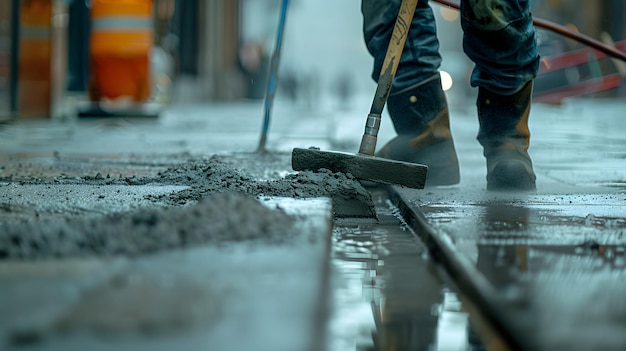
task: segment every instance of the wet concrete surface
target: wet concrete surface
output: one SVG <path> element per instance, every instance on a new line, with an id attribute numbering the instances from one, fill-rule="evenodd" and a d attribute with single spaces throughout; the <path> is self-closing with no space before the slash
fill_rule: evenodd
<path id="1" fill-rule="evenodd" d="M 428 250 L 400 217 L 397 208 L 390 203 L 385 193 L 379 190 L 373 193 L 379 220 L 377 225 L 345 220 L 335 223 L 333 238 L 333 263 L 336 273 L 334 280 L 336 290 L 333 307 L 335 312 L 330 322 L 330 350 L 469 350 L 482 348 L 482 343 L 472 329 L 467 312 L 463 308 L 457 295 L 438 271 L 436 264 L 430 259 Z"/>
<path id="2" fill-rule="evenodd" d="M 196 204 L 184 208 L 150 209 L 123 214 L 110 215 L 97 218 L 82 218 L 33 222 L 22 224 L 0 224 L 0 257 L 7 259 L 36 259 L 90 256 L 96 255 L 103 256 L 123 255 L 132 257 L 177 248 L 195 247 L 208 244 L 217 245 L 231 241 L 249 241 L 261 239 L 272 242 L 281 242 L 290 239 L 286 236 L 294 220 L 279 209 L 269 210 L 253 197 L 241 193 L 225 192 L 204 198 Z"/>
<path id="3" fill-rule="evenodd" d="M 219 129 L 202 130 L 203 147 L 213 152 L 192 154 L 183 142 L 167 143 L 168 138 L 190 140 L 196 122 L 182 121 L 172 129 L 167 117 L 156 121 L 24 121 L 3 127 L 0 175 L 0 254 L 2 315 L 0 340 L 4 349 L 102 349 L 113 346 L 117 349 L 196 349 L 249 350 L 253 349 L 316 350 L 324 349 L 328 294 L 329 240 L 331 219 L 350 215 L 371 223 L 376 221 L 371 195 L 350 175 L 325 172 L 291 172 L 288 152 L 254 153 L 252 132 L 215 122 Z M 160 144 L 145 143 L 142 133 L 157 138 Z M 236 116 L 241 107 L 222 111 Z"/>
<path id="4" fill-rule="evenodd" d="M 457 254 L 466 257 L 489 282 L 505 307 L 512 332 L 528 340 L 533 349 L 550 350 L 620 350 L 626 347 L 624 333 L 626 310 L 622 297 L 626 291 L 623 277 L 626 273 L 624 253 L 626 245 L 626 139 L 621 131 L 625 126 L 619 112 L 624 102 L 601 101 L 573 102 L 561 107 L 537 106 L 531 129 L 533 133 L 531 152 L 538 177 L 537 192 L 510 194 L 484 192 L 484 166 L 479 147 L 470 142 L 472 129 L 461 127 L 469 121 L 457 122 L 458 149 L 463 179 L 460 186 L 430 189 L 419 194 L 401 189 L 397 189 L 407 201 L 424 215 L 434 232 L 452 242 Z"/>
<path id="5" fill-rule="evenodd" d="M 132 257 L 126 255 L 30 261 L 3 260 L 0 264 L 0 293 L 3 303 L 0 307 L 0 327 L 3 350 L 102 350 L 112 348 L 123 350 L 169 350 L 173 348 L 231 350 L 318 350 L 323 342 L 322 321 L 327 312 L 326 289 L 331 222 L 330 203 L 327 199 L 299 200 L 269 197 L 262 203 L 269 209 L 284 208 L 286 213 L 295 218 L 286 238 L 280 242 L 242 240 L 218 245 L 210 244 L 181 249 L 173 248 L 152 254 Z"/>
<path id="6" fill-rule="evenodd" d="M 17 160 L 8 158 L 0 176 L 1 184 L 8 186 L 12 184 L 2 196 L 5 204 L 5 214 L 11 213 L 13 207 L 36 203 L 35 199 L 30 197 L 28 189 L 24 191 L 19 187 L 46 186 L 36 194 L 47 197 L 58 196 L 54 199 L 48 198 L 47 205 L 54 205 L 54 200 L 61 207 L 72 198 L 72 185 L 92 190 L 91 195 L 102 201 L 110 196 L 111 190 L 122 191 L 108 186 L 152 186 L 157 185 L 186 187 L 175 189 L 162 188 L 161 194 L 147 195 L 145 197 L 158 203 L 162 202 L 171 205 L 183 205 L 197 201 L 211 194 L 228 191 L 245 193 L 255 196 L 278 196 L 303 198 L 328 197 L 333 198 L 333 207 L 336 216 L 365 217 L 375 218 L 371 197 L 365 188 L 350 174 L 334 173 L 329 171 L 289 173 L 289 153 L 264 155 L 251 153 L 241 153 L 237 156 L 213 155 L 208 157 L 176 156 L 169 160 L 149 159 L 145 157 L 140 172 L 148 175 L 131 174 L 140 161 L 135 161 L 128 170 L 126 161 L 114 164 L 115 160 L 105 159 L 93 160 L 87 165 L 77 165 L 74 157 L 65 158 L 55 154 L 53 160 L 47 160 L 48 166 L 43 170 L 39 165 L 44 157 L 39 156 L 31 162 L 24 155 Z M 81 201 L 90 198 L 79 191 Z M 169 167 L 163 167 L 163 162 L 169 162 Z M 113 205 L 110 210 L 116 210 Z"/>
<path id="7" fill-rule="evenodd" d="M 481 349 L 481 344 L 467 320 L 472 319 L 462 295 L 430 259 L 424 245 L 397 218 L 393 209 L 378 198 L 360 200 L 360 221 L 351 222 L 354 212 L 339 220 L 334 212 L 332 278 L 329 294 L 324 265 L 330 253 L 314 243 L 278 244 L 241 240 L 228 247 L 209 245 L 163 250 L 150 255 L 70 258 L 62 260 L 0 261 L 2 301 L 9 301 L 1 315 L 2 339 L 13 349 L 98 349 L 111 344 L 123 349 L 197 349 L 212 342 L 213 349 L 263 349 L 258 346 L 273 345 L 272 349 L 322 349 L 326 334 L 330 350 L 397 349 Z M 532 143 L 531 152 L 538 177 L 536 194 L 502 194 L 485 192 L 485 167 L 481 148 L 475 140 L 478 125 L 472 110 L 452 111 L 452 126 L 461 165 L 462 182 L 457 186 L 420 190 L 397 188 L 409 205 L 424 214 L 435 232 L 451 239 L 458 254 L 468 259 L 489 282 L 510 311 L 512 329 L 541 349 L 622 349 L 626 343 L 622 336 L 626 310 L 623 304 L 625 190 L 626 176 L 623 101 L 572 101 L 561 107 L 534 105 L 531 119 Z M 254 153 L 259 132 L 261 104 L 173 106 L 158 120 L 25 121 L 0 127 L 0 225 L 15 226 L 57 221 L 98 220 L 153 211 L 161 214 L 174 208 L 188 210 L 220 192 L 243 192 L 259 199 L 267 195 L 302 199 L 280 209 L 304 208 L 314 218 L 294 221 L 296 226 L 308 223 L 314 233 L 323 233 L 331 219 L 330 203 L 314 205 L 318 196 L 327 197 L 335 182 L 351 185 L 334 193 L 356 199 L 363 194 L 353 179 L 321 174 L 309 188 L 307 175 L 296 175 L 287 167 L 290 148 L 312 146 L 351 153 L 357 149 L 371 97 L 351 111 L 299 111 L 278 103 L 266 156 Z M 388 121 L 382 122 L 380 143 L 394 134 Z M 176 305 L 182 296 L 198 307 L 197 314 L 186 305 Z M 149 307 L 163 304 L 162 314 L 154 314 Z M 332 299 L 328 320 L 323 299 Z M 217 169 L 217 177 L 208 177 L 207 165 Z M 132 314 L 125 314 L 126 306 L 138 305 Z M 245 329 L 249 339 L 239 338 Z M 343 208 L 356 208 L 354 201 Z"/>

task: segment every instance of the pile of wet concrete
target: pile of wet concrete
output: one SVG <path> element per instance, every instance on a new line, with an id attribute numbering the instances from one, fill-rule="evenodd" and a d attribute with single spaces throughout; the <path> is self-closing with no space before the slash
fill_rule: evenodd
<path id="1" fill-rule="evenodd" d="M 334 217 L 375 217 L 374 205 L 368 191 L 351 175 L 327 171 L 291 173 L 275 179 L 262 179 L 259 174 L 268 170 L 267 158 L 250 155 L 246 157 L 229 158 L 222 156 L 191 158 L 149 177 L 113 177 L 99 173 L 94 176 L 75 177 L 62 179 L 63 184 L 89 184 L 98 186 L 119 185 L 140 186 L 150 184 L 177 185 L 186 186 L 183 190 L 172 193 L 146 196 L 153 202 L 166 205 L 124 213 L 117 213 L 94 217 L 67 216 L 63 219 L 39 221 L 35 219 L 26 223 L 0 223 L 0 259 L 27 259 L 100 255 L 127 255 L 131 256 L 171 249 L 223 243 L 231 241 L 252 240 L 279 241 L 283 239 L 294 219 L 279 208 L 268 208 L 257 200 L 263 197 L 315 198 L 320 197 L 332 198 Z M 16 181 L 29 184 L 44 183 L 59 183 L 60 181 L 34 177 L 23 177 Z M 274 175 L 282 173 L 275 170 Z"/>

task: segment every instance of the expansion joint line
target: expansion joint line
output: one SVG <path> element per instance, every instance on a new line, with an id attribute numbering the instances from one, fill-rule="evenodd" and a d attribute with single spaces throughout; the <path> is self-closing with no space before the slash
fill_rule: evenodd
<path id="1" fill-rule="evenodd" d="M 401 217 L 412 231 L 425 245 L 432 260 L 443 269 L 445 273 L 456 289 L 462 299 L 467 305 L 467 309 L 480 319 L 479 324 L 488 329 L 489 333 L 499 339 L 499 345 L 508 350 L 533 350 L 537 349 L 531 339 L 522 337 L 516 327 L 515 316 L 505 304 L 506 302 L 493 286 L 468 258 L 458 251 L 452 239 L 447 234 L 439 232 L 432 228 L 423 214 L 409 205 L 399 192 L 392 186 L 387 186 L 387 194 L 392 204 L 398 208 Z"/>

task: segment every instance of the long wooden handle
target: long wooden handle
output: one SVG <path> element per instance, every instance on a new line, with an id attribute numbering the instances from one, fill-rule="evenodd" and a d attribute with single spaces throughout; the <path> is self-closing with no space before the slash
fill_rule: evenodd
<path id="1" fill-rule="evenodd" d="M 377 136 L 381 121 L 381 115 L 391 89 L 392 85 L 400 60 L 401 55 L 406 41 L 418 0 L 403 0 L 401 4 L 380 74 L 376 91 L 366 123 L 365 130 L 358 153 L 373 156 L 376 148 Z"/>
<path id="2" fill-rule="evenodd" d="M 400 60 L 417 4 L 419 0 L 403 0 L 399 12 L 383 64 L 379 79 L 374 101 L 372 105 L 371 112 L 381 114 L 390 91 Z"/>

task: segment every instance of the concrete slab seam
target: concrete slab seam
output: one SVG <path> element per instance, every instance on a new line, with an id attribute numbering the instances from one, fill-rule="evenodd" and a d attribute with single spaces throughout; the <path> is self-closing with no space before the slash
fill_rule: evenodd
<path id="1" fill-rule="evenodd" d="M 511 314 L 505 312 L 506 308 L 503 301 L 498 295 L 494 288 L 484 275 L 478 271 L 475 266 L 463 258 L 454 247 L 453 240 L 444 233 L 437 232 L 429 224 L 425 216 L 417 209 L 409 205 L 408 200 L 403 197 L 392 185 L 387 188 L 390 200 L 399 210 L 401 216 L 417 237 L 423 241 L 433 261 L 440 265 L 456 287 L 460 294 L 465 296 L 469 301 L 479 312 L 491 330 L 495 331 L 505 343 L 506 349 L 513 350 L 532 350 L 539 349 L 531 341 L 521 337 L 511 326 L 513 321 Z"/>

